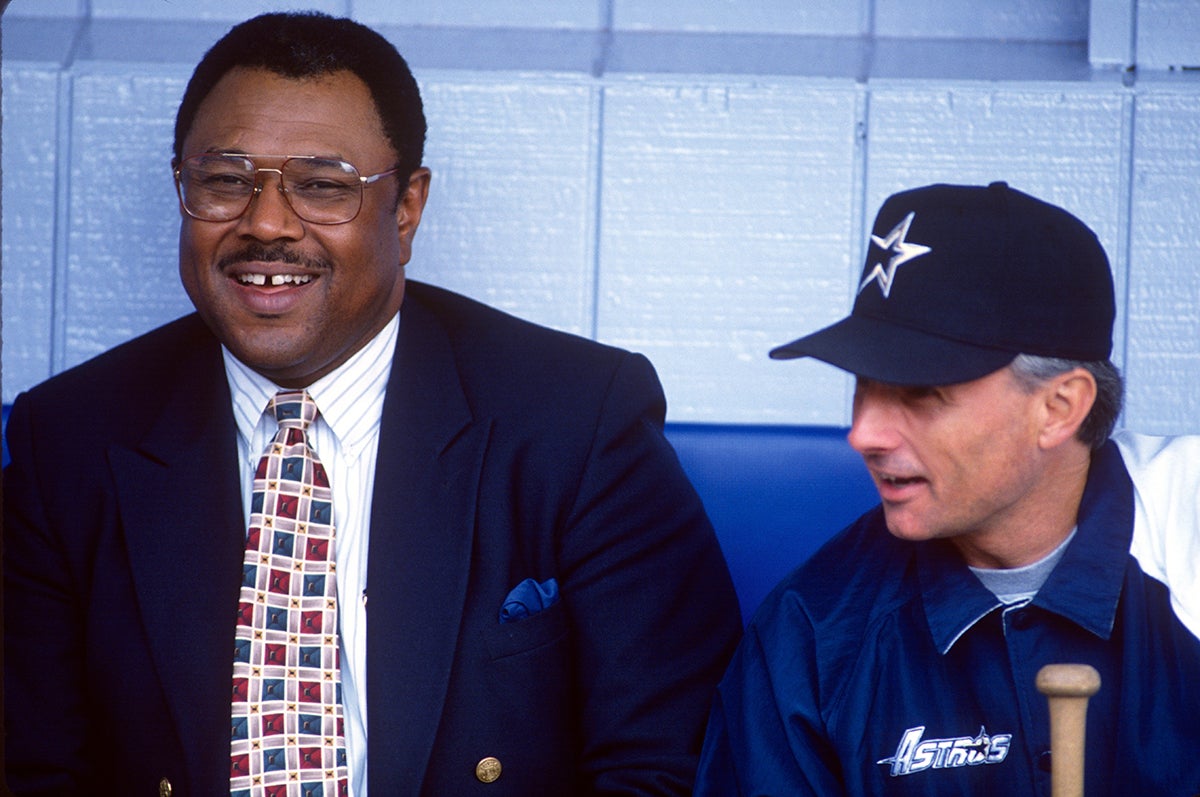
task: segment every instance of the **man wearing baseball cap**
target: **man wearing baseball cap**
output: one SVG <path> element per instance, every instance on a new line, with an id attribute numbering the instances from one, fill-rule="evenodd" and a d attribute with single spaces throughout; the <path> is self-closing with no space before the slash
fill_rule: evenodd
<path id="1" fill-rule="evenodd" d="M 852 313 L 842 321 L 771 351 L 773 358 L 815 357 L 857 377 L 849 442 L 862 455 L 882 502 L 840 533 L 780 584 L 761 606 L 717 692 L 697 781 L 697 795 L 1049 795 L 1051 758 L 1047 701 L 1034 684 L 1045 663 L 1080 662 L 1096 668 L 1102 681 L 1087 718 L 1085 779 L 1088 795 L 1200 794 L 1200 612 L 1196 612 L 1200 547 L 1200 439 L 1109 438 L 1121 408 L 1122 380 L 1110 361 L 1115 294 L 1107 258 L 1091 229 L 1067 212 L 998 182 L 986 187 L 935 185 L 895 194 L 879 210 Z"/>

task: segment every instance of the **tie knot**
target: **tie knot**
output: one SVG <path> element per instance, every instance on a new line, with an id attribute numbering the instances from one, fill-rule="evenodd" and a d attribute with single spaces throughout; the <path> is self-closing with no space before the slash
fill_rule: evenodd
<path id="1" fill-rule="evenodd" d="M 305 431 L 319 413 L 315 402 L 305 389 L 298 391 L 280 391 L 269 401 L 267 409 L 272 412 L 280 427 L 290 429 L 298 429 Z"/>

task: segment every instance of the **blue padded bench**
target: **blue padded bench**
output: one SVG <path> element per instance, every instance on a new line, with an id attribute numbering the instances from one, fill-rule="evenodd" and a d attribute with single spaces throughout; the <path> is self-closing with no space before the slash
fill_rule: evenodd
<path id="1" fill-rule="evenodd" d="M 727 425 L 668 423 L 666 433 L 702 499 L 717 532 L 738 593 L 744 618 L 748 619 L 771 587 L 814 551 L 819 545 L 879 500 L 859 456 L 847 445 L 844 429 L 827 427 Z M 3 406 L 3 421 L 7 420 L 9 406 Z"/>
<path id="2" fill-rule="evenodd" d="M 845 439 L 846 429 L 810 426 L 748 426 L 668 423 L 665 431 L 706 508 L 716 530 L 738 593 L 744 619 L 748 620 L 772 587 L 832 536 L 880 500 L 861 459 Z"/>

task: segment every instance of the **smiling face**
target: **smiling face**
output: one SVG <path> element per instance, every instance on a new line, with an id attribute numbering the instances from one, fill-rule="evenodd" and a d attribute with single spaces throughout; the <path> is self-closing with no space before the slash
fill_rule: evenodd
<path id="1" fill-rule="evenodd" d="M 237 358 L 283 387 L 305 387 L 343 363 L 383 328 L 402 306 L 405 268 L 428 191 L 429 172 L 419 168 L 410 179 L 403 175 L 389 176 L 365 188 L 359 216 L 345 224 L 323 225 L 302 221 L 290 208 L 273 171 L 260 175 L 263 189 L 240 218 L 224 222 L 199 221 L 181 212 L 180 273 L 185 290 L 208 325 Z M 396 159 L 365 83 L 346 70 L 312 79 L 290 79 L 265 70 L 236 68 L 225 75 L 201 104 L 183 145 L 183 157 L 205 152 L 254 154 L 257 167 L 279 168 L 286 155 L 311 155 L 346 161 L 366 176 L 391 169 Z"/>
<path id="2" fill-rule="evenodd" d="M 860 378 L 857 383 L 849 442 L 863 457 L 879 491 L 889 531 L 897 537 L 909 540 L 952 538 L 971 564 L 1013 566 L 1011 554 L 1037 553 L 1046 546 L 1031 543 L 1048 516 L 1058 521 L 1061 510 L 1043 511 L 1055 501 L 1057 486 L 1049 476 L 1054 459 L 1042 449 L 1047 392 L 1023 389 L 1007 367 L 979 379 L 951 386 L 918 388 L 891 385 Z"/>

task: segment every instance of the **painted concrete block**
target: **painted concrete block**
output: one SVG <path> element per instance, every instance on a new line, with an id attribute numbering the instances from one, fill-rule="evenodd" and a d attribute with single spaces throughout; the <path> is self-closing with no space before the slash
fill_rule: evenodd
<path id="1" fill-rule="evenodd" d="M 686 0 L 611 0 L 613 7 L 613 27 L 617 30 L 791 34 L 833 36 L 857 36 L 865 30 L 866 3 L 835 0 L 817 0 L 813 2 L 796 2 L 792 0 L 725 0 L 721 2 L 690 2 Z"/>
<path id="2" fill-rule="evenodd" d="M 161 0 L 90 0 L 91 15 L 98 19 L 149 19 L 153 20 L 174 19 L 193 21 L 214 20 L 237 22 L 266 12 L 294 10 L 298 7 L 296 3 L 285 0 L 241 0 L 233 4 L 225 0 L 189 0 L 185 2 L 165 2 Z M 304 0 L 303 8 L 344 16 L 350 14 L 350 0 Z"/>
<path id="3" fill-rule="evenodd" d="M 11 18 L 51 17 L 72 18 L 83 17 L 86 13 L 86 7 L 85 0 L 10 0 L 3 12 L 3 17 L 6 21 Z"/>
<path id="4" fill-rule="evenodd" d="M 186 73 L 100 71 L 80 73 L 74 84 L 69 213 L 65 282 L 65 366 L 76 364 L 114 345 L 190 311 L 191 307 L 180 285 L 177 272 L 178 207 L 170 167 L 174 111 L 184 87 Z"/>
<path id="5" fill-rule="evenodd" d="M 869 46 L 859 37 L 777 35 L 768 33 L 706 33 L 643 31 L 634 30 L 616 33 L 608 44 L 604 72 L 609 73 L 664 73 L 686 75 L 808 76 L 822 78 L 854 78 L 866 74 Z"/>
<path id="6" fill-rule="evenodd" d="M 399 50 L 413 69 L 428 70 L 527 72 L 536 74 L 548 72 L 569 72 L 589 75 L 601 73 L 607 39 L 599 31 L 569 30 L 450 27 L 416 27 L 382 24 L 377 27 Z"/>
<path id="7" fill-rule="evenodd" d="M 5 64 L 24 63 L 63 66 L 71 59 L 83 22 L 77 19 L 68 18 L 11 16 L 6 10 L 0 21 L 0 46 Z"/>
<path id="8" fill-rule="evenodd" d="M 212 45 L 229 30 L 233 22 L 213 19 L 196 20 L 96 19 L 84 28 L 73 53 L 74 59 L 84 63 L 104 63 L 134 65 L 159 65 L 171 72 L 183 70 L 188 74 Z"/>
<path id="9" fill-rule="evenodd" d="M 400 4 L 392 0 L 353 0 L 354 17 L 367 24 L 414 25 L 484 28 L 544 28 L 560 30 L 586 29 L 593 30 L 604 27 L 604 10 L 608 0 L 526 0 L 520 3 L 509 0 L 408 0 Z"/>
<path id="10" fill-rule="evenodd" d="M 837 319 L 848 305 L 855 166 L 855 112 L 859 93 L 852 82 L 812 85 L 793 83 L 708 84 L 698 81 L 614 82 L 605 91 L 598 313 L 598 338 L 646 353 L 659 369 L 668 397 L 669 415 L 673 420 L 772 423 L 841 423 L 845 420 L 846 382 L 837 371 L 812 363 L 780 363 L 767 359 L 768 349 Z"/>
<path id="11" fill-rule="evenodd" d="M 52 375 L 51 343 L 54 339 L 55 245 L 58 158 L 56 129 L 58 110 L 59 79 L 57 70 L 4 66 L 1 116 L 4 120 L 2 204 L 4 210 L 0 278 L 3 287 L 2 346 L 3 402 L 10 403 L 18 391 Z"/>
<path id="12" fill-rule="evenodd" d="M 409 277 L 434 282 L 536 322 L 576 333 L 591 334 L 594 248 L 596 90 L 589 81 L 557 80 L 553 76 L 419 73 L 429 125 L 426 161 L 433 173 L 430 197 L 414 248 L 414 258 L 407 269 Z"/>
<path id="13" fill-rule="evenodd" d="M 875 0 L 874 34 L 880 37 L 917 37 L 983 40 L 994 39 L 1020 41 L 1087 41 L 1090 0 L 990 0 L 986 2 L 964 2 L 960 0 Z"/>
<path id="14" fill-rule="evenodd" d="M 1137 60 L 1139 68 L 1167 69 L 1172 68 L 1200 68 L 1200 4 L 1193 0 L 1137 0 Z"/>
<path id="15" fill-rule="evenodd" d="M 873 82 L 895 79 L 935 81 L 939 84 L 945 81 L 982 81 L 1008 83 L 1031 81 L 1087 82 L 1094 79 L 1085 42 L 1053 42 L 990 40 L 968 41 L 949 38 L 876 40 L 872 43 L 869 75 Z M 1116 82 L 1116 75 L 1109 75 L 1108 80 Z"/>
<path id="16" fill-rule="evenodd" d="M 1120 254 L 1124 131 L 1127 115 L 1126 94 L 1118 87 L 1046 83 L 1002 86 L 957 84 L 875 86 L 871 92 L 868 141 L 867 225 L 884 198 L 898 190 L 934 182 L 986 184 L 997 179 L 1071 210 L 1094 229 L 1119 271 L 1124 266 Z"/>
<path id="17" fill-rule="evenodd" d="M 1129 357 L 1126 371 L 1129 385 L 1126 416 L 1131 427 L 1155 433 L 1196 432 L 1200 409 L 1200 267 L 1196 257 L 1196 231 L 1200 229 L 1200 204 L 1197 200 L 1197 176 L 1200 172 L 1200 92 L 1193 88 L 1184 92 L 1156 91 L 1140 96 L 1137 102 L 1131 215 L 1128 311 Z"/>
<path id="18" fill-rule="evenodd" d="M 1091 0 L 1089 14 L 1088 50 L 1090 65 L 1100 68 L 1124 69 L 1135 63 L 1134 44 L 1134 34 L 1137 0 Z"/>

